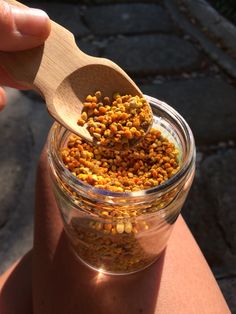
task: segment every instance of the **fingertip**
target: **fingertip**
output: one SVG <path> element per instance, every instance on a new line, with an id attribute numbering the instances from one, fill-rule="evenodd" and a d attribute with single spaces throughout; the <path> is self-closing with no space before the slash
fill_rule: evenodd
<path id="1" fill-rule="evenodd" d="M 4 106 L 5 108 L 6 102 L 6 95 L 4 89 L 0 87 L 0 111 L 3 110 Z"/>
<path id="2" fill-rule="evenodd" d="M 16 7 L 11 7 L 12 13 L 14 18 L 15 26 L 17 30 L 17 31 L 21 33 L 21 35 L 35 36 L 41 39 L 42 38 L 46 39 L 48 36 L 50 32 L 50 21 L 49 17 L 46 12 L 40 9 L 30 8 L 24 8 L 24 9 Z"/>
<path id="3" fill-rule="evenodd" d="M 41 39 L 43 42 L 47 39 L 50 34 L 51 30 L 51 21 L 49 17 L 46 19 L 45 26 L 42 28 Z"/>
<path id="4" fill-rule="evenodd" d="M 42 45 L 48 37 L 50 33 L 51 27 L 51 22 L 46 12 L 39 9 L 36 9 L 24 7 L 16 7 L 3 2 L 0 0 L 0 28 L 1 32 L 0 49 L 2 51 L 17 51 L 21 50 L 30 49 Z"/>

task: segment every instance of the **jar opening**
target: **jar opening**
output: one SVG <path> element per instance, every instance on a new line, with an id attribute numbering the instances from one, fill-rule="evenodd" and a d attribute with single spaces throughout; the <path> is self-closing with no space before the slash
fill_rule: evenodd
<path id="1" fill-rule="evenodd" d="M 186 122 L 179 113 L 170 106 L 163 102 L 149 96 L 145 96 L 152 108 L 154 117 L 154 126 L 161 131 L 163 135 L 176 145 L 180 153 L 180 169 L 170 178 L 159 185 L 148 189 L 130 192 L 114 192 L 107 190 L 97 188 L 79 179 L 70 172 L 65 166 L 61 158 L 60 152 L 63 147 L 65 147 L 68 137 L 71 133 L 56 122 L 50 131 L 48 143 L 48 150 L 49 162 L 51 166 L 62 178 L 66 183 L 67 181 L 74 191 L 78 190 L 86 195 L 87 193 L 91 193 L 95 195 L 99 195 L 103 197 L 120 200 L 130 198 L 141 197 L 146 195 L 163 194 L 171 187 L 173 187 L 181 181 L 185 176 L 190 167 L 195 163 L 195 150 L 194 139 L 191 130 Z"/>

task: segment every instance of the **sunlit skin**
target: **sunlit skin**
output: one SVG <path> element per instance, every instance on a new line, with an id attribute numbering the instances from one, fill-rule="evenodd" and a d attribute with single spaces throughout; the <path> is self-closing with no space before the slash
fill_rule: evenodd
<path id="1" fill-rule="evenodd" d="M 14 51 L 28 49 L 41 45 L 45 41 L 48 36 L 50 32 L 50 21 L 47 15 L 43 11 L 39 10 L 32 10 L 28 8 L 17 8 L 13 6 L 9 6 L 8 4 L 1 0 L 0 1 L 0 51 Z M 0 60 L 0 86 L 8 86 L 19 89 L 25 89 L 25 86 L 15 82 L 13 78 L 6 72 L 1 64 L 1 57 Z M 4 89 L 0 87 L 0 110 L 3 109 L 7 102 L 6 95 Z"/>
<path id="2" fill-rule="evenodd" d="M 32 250 L 16 263 L 4 274 L 0 278 L 0 314 L 7 314 L 95 314 L 105 313 L 114 314 L 134 314 L 138 313 L 149 314 L 157 313 L 164 314 L 174 313 L 189 314 L 193 313 L 222 314 L 230 313 L 228 308 L 212 274 L 189 230 L 181 217 L 177 221 L 167 248 L 158 261 L 143 271 L 127 276 L 113 276 L 105 275 L 101 272 L 96 272 L 79 262 L 71 250 L 64 232 L 60 214 L 56 205 L 50 181 L 46 150 L 44 150 L 39 163 L 36 186 L 34 243 Z M 0 51 L 11 51 L 24 49 L 40 45 L 47 37 L 50 31 L 50 26 L 47 19 L 40 26 L 35 24 L 35 19 L 27 19 L 27 27 L 20 23 L 18 11 L 18 26 L 22 29 L 33 30 L 39 28 L 38 36 L 21 36 L 16 39 L 13 25 L 14 17 L 13 10 L 0 0 Z M 18 85 L 0 67 L 0 85 L 19 88 L 23 87 Z M 5 91 L 0 87 L 0 108 L 4 108 L 6 101 Z M 34 24 L 29 26 L 29 20 Z"/>
<path id="3" fill-rule="evenodd" d="M 211 272 L 189 230 L 181 217 L 176 222 L 166 250 L 162 254 L 159 260 L 144 270 L 130 275 L 119 275 L 113 276 L 94 271 L 80 262 L 71 249 L 64 231 L 59 210 L 56 205 L 50 181 L 46 151 L 44 151 L 39 164 L 36 188 L 35 229 L 34 246 L 32 251 L 0 280 L 0 287 L 3 287 L 0 294 L 0 314 L 50 314 L 54 313 L 61 314 L 96 314 L 100 313 L 119 314 L 135 314 L 139 313 L 150 314 L 165 314 L 169 313 L 184 314 L 198 313 L 215 314 L 225 314 L 230 312 Z M 8 311 L 8 300 L 15 300 L 9 304 L 13 307 Z"/>

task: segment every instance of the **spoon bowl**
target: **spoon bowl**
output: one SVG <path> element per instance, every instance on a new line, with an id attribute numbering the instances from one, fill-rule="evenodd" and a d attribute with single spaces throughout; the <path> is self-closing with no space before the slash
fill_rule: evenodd
<path id="1" fill-rule="evenodd" d="M 116 64 L 108 59 L 93 57 L 83 53 L 77 46 L 73 34 L 66 29 L 55 22 L 51 21 L 51 32 L 48 38 L 43 45 L 29 50 L 13 52 L 0 52 L 0 63 L 17 82 L 39 92 L 45 100 L 49 112 L 53 117 L 56 120 L 74 133 L 82 137 L 87 141 L 92 143 L 96 142 L 85 126 L 79 126 L 77 122 L 83 110 L 83 103 L 88 95 L 93 93 L 98 90 L 105 96 L 112 97 L 114 92 L 118 92 L 123 95 L 128 94 L 135 96 L 142 96 L 141 91 L 129 76 Z M 9 4 L 17 6 L 25 6 L 20 3 L 13 0 L 6 0 Z"/>
<path id="2" fill-rule="evenodd" d="M 89 132 L 86 127 L 77 125 L 78 119 L 82 112 L 83 108 L 83 103 L 85 100 L 87 95 L 94 94 L 98 89 L 103 95 L 107 95 L 111 100 L 113 95 L 116 91 L 122 92 L 122 94 L 141 95 L 141 92 L 118 71 L 114 67 L 113 63 L 109 60 L 103 59 L 108 65 L 94 64 L 90 64 L 78 69 L 63 80 L 56 90 L 52 100 L 51 108 L 54 107 L 55 111 L 55 118 L 57 121 L 59 116 L 64 118 L 63 124 L 67 127 L 66 128 L 79 135 L 89 142 L 96 142 Z M 69 98 L 71 102 L 67 102 Z M 53 112 L 50 113 L 54 116 Z M 113 68 L 109 65 L 113 65 Z M 99 58 L 94 58 L 95 60 Z"/>

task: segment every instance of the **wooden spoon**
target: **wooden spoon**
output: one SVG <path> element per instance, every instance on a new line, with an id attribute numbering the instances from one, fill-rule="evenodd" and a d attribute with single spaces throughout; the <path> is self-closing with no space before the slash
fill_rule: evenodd
<path id="1" fill-rule="evenodd" d="M 82 137 L 89 142 L 93 142 L 93 138 L 88 131 L 85 126 L 79 126 L 77 123 L 83 109 L 83 102 L 87 95 L 99 90 L 106 96 L 111 97 L 116 90 L 122 94 L 142 95 L 141 91 L 126 73 L 117 65 L 108 59 L 92 57 L 84 53 L 77 47 L 73 34 L 63 27 L 52 21 L 52 27 L 50 35 L 43 46 L 28 50 L 15 52 L 0 52 L 0 63 L 17 82 L 37 91 L 44 97 L 49 113 L 60 123 L 68 129 Z M 9 4 L 17 6 L 23 6 L 22 4 L 13 0 L 6 0 Z"/>

